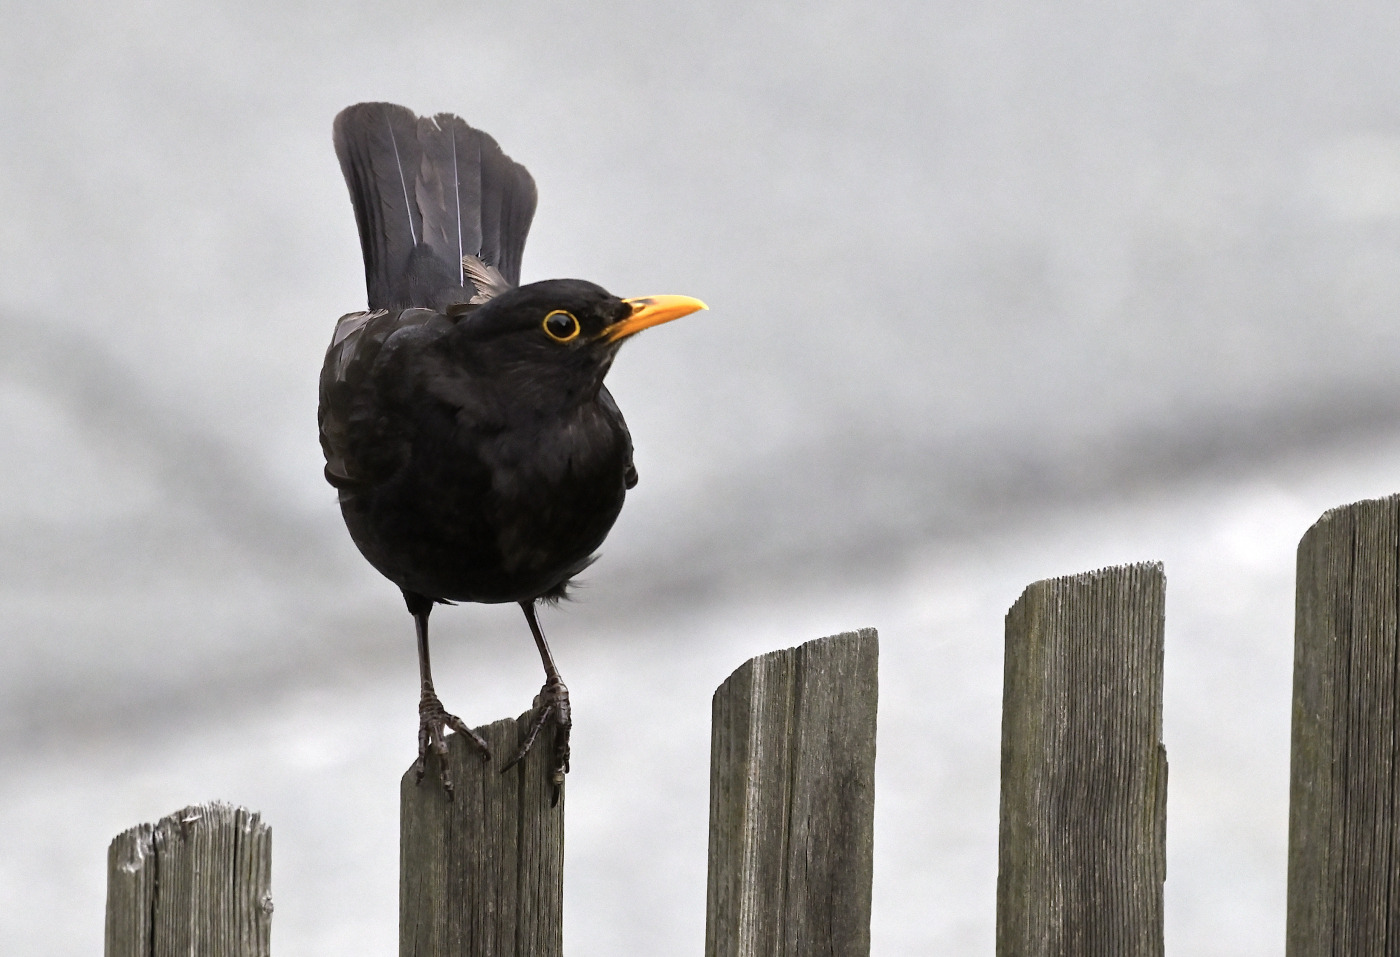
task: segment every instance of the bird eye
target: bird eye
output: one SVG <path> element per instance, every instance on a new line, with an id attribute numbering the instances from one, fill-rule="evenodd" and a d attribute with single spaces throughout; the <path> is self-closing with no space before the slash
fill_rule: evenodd
<path id="1" fill-rule="evenodd" d="M 543 321 L 543 330 L 554 340 L 560 342 L 569 342 L 580 334 L 580 325 L 576 317 L 567 311 L 557 310 L 548 314 Z"/>

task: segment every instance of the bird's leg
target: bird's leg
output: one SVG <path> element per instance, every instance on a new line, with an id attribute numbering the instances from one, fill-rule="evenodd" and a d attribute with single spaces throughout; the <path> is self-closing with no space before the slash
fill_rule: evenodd
<path id="1" fill-rule="evenodd" d="M 569 769 L 570 757 L 569 739 L 572 725 L 569 693 L 554 662 L 538 620 L 535 601 L 521 601 L 520 605 L 525 615 L 541 657 L 547 679 L 534 703 L 536 711 L 525 740 L 518 752 L 504 767 L 508 769 L 525 757 L 533 746 L 543 727 L 552 720 L 555 726 L 551 781 L 555 788 L 554 802 L 557 803 L 559 790 Z"/>
<path id="2" fill-rule="evenodd" d="M 432 601 L 421 596 L 404 594 L 415 622 L 421 682 L 419 741 L 419 752 L 415 765 L 416 783 L 421 783 L 426 769 L 426 756 L 430 750 L 439 756 L 443 785 L 450 801 L 454 796 L 454 788 L 447 762 L 448 748 L 445 735 L 449 728 L 466 737 L 481 753 L 483 760 L 489 759 L 489 749 L 485 741 L 456 716 L 446 711 L 435 692 L 431 675 L 428 636 L 428 618 L 432 608 Z"/>

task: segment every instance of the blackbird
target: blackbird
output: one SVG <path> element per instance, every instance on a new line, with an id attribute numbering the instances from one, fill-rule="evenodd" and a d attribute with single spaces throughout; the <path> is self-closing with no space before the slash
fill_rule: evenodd
<path id="1" fill-rule="evenodd" d="M 346 528 L 365 559 L 399 588 L 415 621 L 421 681 L 417 777 L 421 782 L 428 752 L 445 755 L 448 729 L 456 730 L 489 759 L 485 743 L 443 705 L 433 690 L 427 624 L 434 604 L 516 602 L 522 609 L 544 665 L 545 679 L 524 741 L 506 768 L 525 756 L 546 724 L 554 725 L 552 767 L 555 801 L 569 766 L 570 699 L 540 627 L 536 606 L 565 597 L 572 579 L 591 563 L 637 480 L 630 431 L 603 381 L 623 340 L 644 329 L 707 308 L 697 299 L 672 295 L 622 299 L 587 281 L 560 279 L 518 285 L 522 253 L 536 205 L 536 186 L 527 170 L 504 154 L 494 139 L 449 113 L 425 118 L 392 103 L 362 103 L 343 110 L 334 121 L 334 143 L 354 209 L 364 259 L 369 309 L 339 319 L 321 373 L 318 421 L 327 481 L 336 488 Z M 449 798 L 453 787 L 444 762 L 439 762 Z"/>

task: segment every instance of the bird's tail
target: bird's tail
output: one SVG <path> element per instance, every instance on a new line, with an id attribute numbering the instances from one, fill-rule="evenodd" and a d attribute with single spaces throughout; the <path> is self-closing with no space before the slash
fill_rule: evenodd
<path id="1" fill-rule="evenodd" d="M 420 118 L 404 107 L 386 103 L 361 103 L 342 110 L 334 122 L 334 143 L 351 196 L 363 250 L 369 305 L 371 309 L 428 306 L 440 309 L 451 303 L 471 301 L 478 292 L 482 270 L 477 269 L 477 282 L 463 258 L 475 257 L 511 285 L 518 284 L 523 249 L 536 206 L 536 187 L 528 171 L 504 154 L 494 139 L 451 114 Z"/>

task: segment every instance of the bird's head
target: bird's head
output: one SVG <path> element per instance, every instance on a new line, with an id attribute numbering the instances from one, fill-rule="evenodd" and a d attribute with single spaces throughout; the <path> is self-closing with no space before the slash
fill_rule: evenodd
<path id="1" fill-rule="evenodd" d="M 598 388 L 622 342 L 640 331 L 707 308 L 700 300 L 682 296 L 655 296 L 621 299 L 590 282 L 565 279 L 536 282 L 507 290 L 468 312 L 458 324 L 457 344 L 482 364 L 504 375 L 533 377 L 540 386 L 552 385 L 575 394 Z"/>

